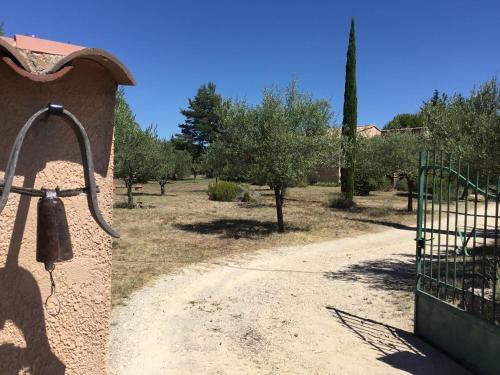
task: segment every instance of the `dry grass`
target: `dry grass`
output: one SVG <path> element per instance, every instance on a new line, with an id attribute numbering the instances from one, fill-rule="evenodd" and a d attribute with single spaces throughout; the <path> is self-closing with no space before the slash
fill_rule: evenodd
<path id="1" fill-rule="evenodd" d="M 362 232 L 380 230 L 385 227 L 380 225 L 397 226 L 401 224 L 414 224 L 415 218 L 405 212 L 406 197 L 390 192 L 377 192 L 367 197 L 356 197 L 356 208 L 347 211 L 327 208 L 327 201 L 331 195 L 338 192 L 340 188 L 325 186 L 313 186 L 289 189 L 285 203 L 284 215 L 287 227 L 285 235 L 276 233 L 274 197 L 272 191 L 264 187 L 251 187 L 259 195 L 255 203 L 209 201 L 206 192 L 209 180 L 186 180 L 167 185 L 166 196 L 159 196 L 159 184 L 145 184 L 142 192 L 136 195 L 136 200 L 142 202 L 144 207 L 132 210 L 121 208 L 126 200 L 125 189 L 119 187 L 115 193 L 114 222 L 123 237 L 114 243 L 113 262 L 113 305 L 120 304 L 132 292 L 156 277 L 191 263 L 205 262 L 219 257 L 279 246 L 310 243 L 344 237 Z"/>

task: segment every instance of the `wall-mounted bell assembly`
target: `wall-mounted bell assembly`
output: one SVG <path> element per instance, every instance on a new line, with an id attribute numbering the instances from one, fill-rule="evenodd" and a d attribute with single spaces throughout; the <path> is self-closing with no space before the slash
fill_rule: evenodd
<path id="1" fill-rule="evenodd" d="M 98 205 L 97 195 L 98 191 L 95 180 L 93 158 L 89 138 L 83 126 L 75 116 L 61 105 L 57 104 L 50 104 L 37 112 L 27 121 L 18 134 L 10 154 L 3 181 L 0 179 L 0 214 L 5 208 L 10 192 L 40 198 L 38 205 L 37 232 L 36 261 L 44 263 L 46 270 L 50 273 L 52 290 L 51 296 L 55 295 L 55 284 L 52 277 L 52 273 L 56 263 L 73 259 L 73 253 L 70 235 L 64 204 L 61 198 L 82 195 L 86 195 L 89 209 L 94 219 L 101 228 L 112 237 L 119 238 L 118 234 L 104 219 Z M 18 160 L 22 145 L 26 135 L 34 123 L 44 116 L 58 116 L 65 119 L 64 123 L 70 126 L 77 137 L 83 162 L 85 181 L 85 188 L 62 190 L 58 188 L 53 190 L 18 187 L 12 186 Z"/>

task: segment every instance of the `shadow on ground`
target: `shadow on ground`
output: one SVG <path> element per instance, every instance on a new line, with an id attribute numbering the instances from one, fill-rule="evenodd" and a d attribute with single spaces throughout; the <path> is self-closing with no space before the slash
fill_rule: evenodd
<path id="1" fill-rule="evenodd" d="M 167 193 L 163 194 L 159 193 L 139 192 L 133 192 L 133 196 L 135 197 L 148 196 L 156 197 L 160 197 L 165 196 L 163 197 L 172 196 L 177 196 L 177 194 L 173 194 Z M 129 195 L 125 192 L 126 193 L 116 193 L 116 195 L 121 196 L 125 196 Z"/>
<path id="2" fill-rule="evenodd" d="M 191 232 L 202 234 L 206 234 L 219 235 L 224 238 L 257 238 L 263 236 L 268 236 L 277 231 L 277 223 L 270 221 L 263 221 L 239 219 L 219 219 L 208 222 L 201 222 L 185 224 L 175 224 L 175 227 L 181 230 Z M 302 228 L 290 225 L 286 225 L 285 230 L 286 232 L 299 231 L 305 231 L 309 229 L 305 228 Z"/>
<path id="3" fill-rule="evenodd" d="M 494 229 L 488 228 L 486 230 L 483 228 L 474 228 L 470 226 L 465 230 L 462 228 L 459 229 L 462 231 L 458 232 L 452 228 L 446 229 L 444 223 L 442 228 L 437 227 L 430 227 L 430 223 L 428 228 L 423 228 L 423 232 L 431 234 L 437 234 L 453 236 L 459 236 L 463 234 L 461 232 L 465 232 L 466 238 L 473 230 L 478 238 L 496 239 L 498 235 L 498 231 Z M 360 218 L 353 218 L 345 217 L 346 220 L 348 220 L 366 223 L 378 225 L 385 226 L 401 230 L 412 231 L 416 233 L 417 227 L 413 225 L 407 225 L 395 222 L 381 220 Z"/>
<path id="4" fill-rule="evenodd" d="M 404 256 L 405 260 L 395 259 L 381 259 L 366 261 L 351 265 L 337 272 L 328 272 L 324 273 L 325 277 L 331 280 L 354 281 L 365 283 L 371 288 L 382 290 L 403 291 L 412 291 L 414 286 L 415 274 L 415 265 L 412 256 L 404 254 L 398 254 L 398 257 Z"/>
<path id="5" fill-rule="evenodd" d="M 430 374 L 434 373 L 449 374 L 454 374 L 461 370 L 459 365 L 455 363 L 454 369 L 448 369 L 443 368 L 443 360 L 440 358 L 431 359 L 432 356 L 442 356 L 442 354 L 421 340 L 411 333 L 376 321 L 358 316 L 327 305 L 327 308 L 338 322 L 351 331 L 362 341 L 380 354 L 379 360 L 397 369 L 413 374 Z"/>
<path id="6" fill-rule="evenodd" d="M 416 226 L 412 226 L 399 223 L 395 222 L 380 220 L 373 219 L 357 218 L 351 218 L 345 217 L 346 220 L 356 221 L 366 223 L 385 226 L 401 230 L 416 231 Z"/>

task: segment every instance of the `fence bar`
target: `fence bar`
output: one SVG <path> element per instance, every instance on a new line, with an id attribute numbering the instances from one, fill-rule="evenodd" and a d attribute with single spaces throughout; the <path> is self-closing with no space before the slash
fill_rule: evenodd
<path id="1" fill-rule="evenodd" d="M 424 195 L 423 200 L 424 198 L 423 221 L 423 244 L 422 248 L 423 266 L 423 274 L 426 275 L 426 257 L 427 235 L 427 212 L 428 190 L 428 178 L 429 156 L 430 156 L 429 151 L 425 151 L 425 161 L 424 184 Z"/>
<path id="2" fill-rule="evenodd" d="M 498 278 L 500 273 L 500 269 L 497 257 L 498 244 L 499 232 L 498 234 L 499 228 L 499 214 L 500 192 L 500 177 L 498 177 L 496 187 L 496 204 L 495 211 L 496 215 L 495 220 L 495 236 L 493 250 L 493 320 L 497 319 L 496 318 L 496 313 L 497 295 L 498 291 L 497 288 Z"/>
<path id="3" fill-rule="evenodd" d="M 425 229 L 424 232 L 424 236 L 422 231 L 423 215 L 426 215 L 423 211 L 423 202 L 424 198 L 423 193 L 425 189 L 424 184 L 427 171 L 425 167 L 427 154 L 422 151 L 419 156 L 418 183 L 417 225 L 416 248 L 416 263 L 417 267 L 416 284 L 416 289 L 420 290 L 422 286 L 422 257 L 423 249 L 425 252 Z M 416 307 L 415 310 L 416 313 Z"/>
<path id="4" fill-rule="evenodd" d="M 477 238 L 476 234 L 477 222 L 478 196 L 478 192 L 477 187 L 474 191 L 474 214 L 472 234 L 473 234 L 472 259 L 472 298 L 471 305 L 474 310 L 475 293 L 476 273 L 476 256 Z M 478 186 L 479 180 L 479 171 L 476 171 L 476 187 Z"/>
<path id="5" fill-rule="evenodd" d="M 458 177 L 456 181 L 455 210 L 455 225 L 454 248 L 454 269 L 453 284 L 454 288 L 453 299 L 453 303 L 455 303 L 456 295 L 456 291 L 457 269 L 457 240 L 459 217 L 459 192 L 460 188 L 459 179 Z M 461 161 L 462 160 L 458 159 L 457 168 L 459 176 L 461 172 Z"/>
<path id="6" fill-rule="evenodd" d="M 451 184 L 451 175 L 452 174 L 448 173 L 447 188 L 447 197 L 446 220 L 446 256 L 445 260 L 446 264 L 445 269 L 445 299 L 448 300 L 448 285 L 449 263 L 449 239 L 450 217 L 450 206 Z M 449 155 L 448 166 L 451 171 L 452 163 L 451 155 Z"/>
<path id="7" fill-rule="evenodd" d="M 442 231 L 441 233 L 442 225 L 442 207 L 443 193 L 442 195 L 443 189 L 443 166 L 444 168 L 443 159 L 443 153 L 441 150 L 440 157 L 440 164 L 439 187 L 439 193 L 438 200 L 439 198 L 438 207 L 438 232 L 437 255 L 437 282 L 438 280 L 437 287 L 437 296 L 440 297 L 441 275 L 441 243 Z"/>
<path id="8" fill-rule="evenodd" d="M 436 184 L 435 179 L 436 175 L 436 171 L 435 167 L 437 161 L 436 154 L 434 151 L 433 156 L 432 181 L 432 192 L 431 215 L 431 227 L 430 250 L 430 276 L 431 280 L 430 287 L 432 293 L 433 277 L 433 265 L 434 233 L 434 224 L 435 218 L 434 214 L 435 210 L 435 202 Z"/>
<path id="9" fill-rule="evenodd" d="M 481 263 L 482 267 L 481 271 L 482 275 L 481 292 L 481 315 L 484 315 L 485 286 L 486 278 L 486 263 L 487 259 L 486 246 L 487 241 L 488 221 L 488 206 L 489 194 L 488 196 L 489 188 L 489 175 L 486 178 L 486 185 L 485 189 L 486 191 L 484 209 L 485 214 L 484 221 L 483 236 L 482 261 Z"/>
<path id="10" fill-rule="evenodd" d="M 470 177 L 470 168 L 467 164 L 466 173 L 466 184 L 464 190 L 464 232 L 464 237 L 467 232 L 468 210 L 469 181 Z M 462 299 L 465 309 L 465 290 L 466 268 L 466 253 L 464 245 L 462 253 L 463 261 L 462 265 L 463 265 L 462 270 L 463 274 L 462 275 Z M 458 224 L 457 227 L 458 229 Z"/>

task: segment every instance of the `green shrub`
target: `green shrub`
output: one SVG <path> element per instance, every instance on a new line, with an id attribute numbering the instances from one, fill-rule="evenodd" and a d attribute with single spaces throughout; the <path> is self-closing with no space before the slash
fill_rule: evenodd
<path id="1" fill-rule="evenodd" d="M 407 192 L 408 190 L 408 183 L 406 179 L 404 177 L 403 179 L 399 179 L 396 184 L 395 189 L 398 191 Z"/>
<path id="2" fill-rule="evenodd" d="M 209 184 L 207 193 L 210 200 L 219 201 L 229 202 L 235 200 L 239 194 L 241 190 L 239 186 L 236 183 L 228 181 L 221 181 Z"/>
<path id="3" fill-rule="evenodd" d="M 339 185 L 339 183 L 337 182 L 331 182 L 323 181 L 325 182 L 320 181 L 313 185 L 320 187 L 338 187 Z"/>
<path id="4" fill-rule="evenodd" d="M 304 179 L 297 180 L 290 183 L 288 187 L 298 187 L 302 188 L 306 187 L 310 185 L 309 180 L 306 178 L 302 178 Z"/>
<path id="5" fill-rule="evenodd" d="M 331 197 L 328 203 L 328 207 L 332 208 L 341 209 L 348 209 L 352 207 L 353 207 L 354 203 L 345 196 L 344 194 L 340 193 L 341 194 L 336 194 Z"/>
<path id="6" fill-rule="evenodd" d="M 252 198 L 250 193 L 248 192 L 250 191 L 245 191 L 241 199 L 242 202 L 248 203 L 252 201 Z"/>
<path id="7" fill-rule="evenodd" d="M 367 196 L 372 191 L 377 190 L 380 183 L 377 179 L 367 174 L 361 173 L 357 173 L 355 177 L 354 193 L 358 196 Z"/>

